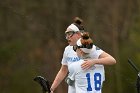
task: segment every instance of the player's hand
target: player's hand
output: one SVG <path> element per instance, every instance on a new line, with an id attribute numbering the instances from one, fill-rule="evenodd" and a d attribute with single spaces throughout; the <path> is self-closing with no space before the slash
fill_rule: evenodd
<path id="1" fill-rule="evenodd" d="M 87 70 L 91 68 L 91 67 L 95 65 L 94 64 L 93 60 L 89 59 L 88 59 L 84 60 L 84 61 L 81 66 L 81 67 L 83 70 Z"/>
<path id="2" fill-rule="evenodd" d="M 55 93 L 52 91 L 54 91 L 51 87 L 50 89 L 50 93 Z"/>

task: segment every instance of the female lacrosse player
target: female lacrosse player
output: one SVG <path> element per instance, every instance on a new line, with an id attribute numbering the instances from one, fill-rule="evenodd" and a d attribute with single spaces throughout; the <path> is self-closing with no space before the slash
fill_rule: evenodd
<path id="1" fill-rule="evenodd" d="M 80 59 L 78 62 L 75 62 L 71 64 L 68 66 L 69 72 L 69 74 L 66 80 L 68 84 L 69 85 L 75 87 L 75 93 L 101 93 L 102 84 L 105 79 L 104 71 L 104 67 L 101 62 L 100 64 L 98 61 L 94 62 L 84 62 L 84 60 L 97 60 L 99 57 L 102 52 L 103 54 L 103 51 L 94 45 L 92 39 L 89 38 L 89 34 L 86 32 L 85 31 L 82 35 L 82 39 L 81 37 L 77 42 L 77 45 L 73 46 L 73 50 L 76 51 L 77 54 Z"/>
<path id="2" fill-rule="evenodd" d="M 68 90 L 68 93 L 82 93 L 77 91 L 79 90 L 76 90 L 76 87 L 80 88 L 79 87 L 80 83 L 81 82 L 77 83 L 77 86 L 72 84 L 71 86 L 71 82 L 73 82 L 73 74 L 75 77 L 75 74 L 71 73 L 72 71 L 71 67 L 73 63 L 81 63 L 78 61 L 82 61 L 81 68 L 85 70 L 87 70 L 93 67 L 91 71 L 94 71 L 94 64 L 100 64 L 102 68 L 103 68 L 103 65 L 108 65 L 115 64 L 116 62 L 116 61 L 112 56 L 105 52 L 101 50 L 94 46 L 93 46 L 94 48 L 92 49 L 100 50 L 97 52 L 91 51 L 90 56 L 91 58 L 84 60 L 84 62 L 83 63 L 83 59 L 79 57 L 75 51 L 73 49 L 77 42 L 81 37 L 84 30 L 83 26 L 82 25 L 82 20 L 76 17 L 73 23 L 69 26 L 68 27 L 65 32 L 67 41 L 68 41 L 69 45 L 67 46 L 66 47 L 64 51 L 63 56 L 61 63 L 62 65 L 54 80 L 50 90 L 51 90 L 51 93 L 53 93 L 53 92 L 65 77 L 66 77 L 69 71 L 69 76 L 68 76 L 70 79 Z M 101 89 L 102 82 L 104 79 L 104 69 L 101 70 L 103 71 L 102 73 L 95 73 L 92 75 L 87 73 L 86 77 L 87 83 L 87 92 L 83 92 L 86 93 L 90 93 L 91 90 L 97 90 L 97 91 Z M 92 81 L 96 82 L 95 83 L 95 88 L 92 87 L 94 86 L 90 86 Z M 95 76 L 95 79 L 97 80 L 90 80 L 91 76 Z M 76 79 L 74 83 L 75 85 L 76 83 Z M 101 92 L 96 92 L 99 93 Z M 96 69 L 96 66 L 95 67 Z M 101 75 L 103 76 L 100 76 Z"/>

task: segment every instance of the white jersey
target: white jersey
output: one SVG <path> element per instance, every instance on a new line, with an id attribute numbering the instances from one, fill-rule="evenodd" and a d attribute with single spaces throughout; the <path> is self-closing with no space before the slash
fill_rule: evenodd
<path id="1" fill-rule="evenodd" d="M 68 67 L 69 73 L 69 77 L 70 79 L 75 81 L 74 85 L 73 86 L 69 86 L 69 88 L 68 93 L 101 93 L 101 90 L 102 84 L 105 79 L 104 70 L 104 66 L 102 65 L 95 65 L 91 68 L 88 70 L 83 70 L 81 69 L 81 65 L 84 61 L 85 60 L 81 59 L 78 57 L 76 52 L 74 50 L 73 52 L 73 47 L 71 46 L 67 46 L 65 49 L 63 56 L 62 62 L 60 62 L 64 65 L 67 65 Z M 94 44 L 90 54 L 88 55 L 93 59 L 98 59 L 99 56 L 103 51 L 95 46 Z"/>

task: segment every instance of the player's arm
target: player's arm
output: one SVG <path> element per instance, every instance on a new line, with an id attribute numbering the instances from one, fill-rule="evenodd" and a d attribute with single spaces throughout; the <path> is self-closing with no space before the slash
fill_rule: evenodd
<path id="1" fill-rule="evenodd" d="M 54 91 L 57 87 L 62 81 L 66 76 L 68 72 L 68 68 L 67 65 L 62 65 L 54 80 L 50 90 L 53 91 Z M 52 93 L 53 93 L 53 92 L 52 91 Z"/>
<path id="2" fill-rule="evenodd" d="M 103 65 L 112 65 L 116 63 L 116 61 L 112 56 L 105 52 L 104 52 L 102 53 L 101 53 L 98 59 L 91 59 L 85 60 L 85 62 L 81 65 L 82 69 L 88 69 L 92 66 L 96 64 Z"/>
<path id="3" fill-rule="evenodd" d="M 99 57 L 99 59 L 97 60 L 93 59 L 92 61 L 96 64 L 108 65 L 112 65 L 116 63 L 116 61 L 112 56 L 105 52 L 103 52 Z"/>

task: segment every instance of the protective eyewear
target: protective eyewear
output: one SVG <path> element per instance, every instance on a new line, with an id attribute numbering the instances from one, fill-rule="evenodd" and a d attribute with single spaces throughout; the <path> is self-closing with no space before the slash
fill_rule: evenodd
<path id="1" fill-rule="evenodd" d="M 70 32 L 66 32 L 65 35 L 66 39 L 67 39 L 73 36 L 76 32 L 72 31 L 68 31 Z"/>
<path id="2" fill-rule="evenodd" d="M 84 48 L 91 49 L 93 45 L 93 43 L 90 44 L 78 46 L 77 45 L 73 46 L 73 50 L 75 51 L 80 48 Z"/>

